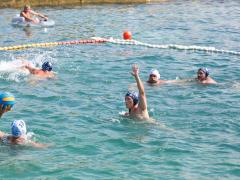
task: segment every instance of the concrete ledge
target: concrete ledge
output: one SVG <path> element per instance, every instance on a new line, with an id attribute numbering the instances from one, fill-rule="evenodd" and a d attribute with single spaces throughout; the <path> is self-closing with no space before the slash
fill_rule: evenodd
<path id="1" fill-rule="evenodd" d="M 125 4 L 140 3 L 159 2 L 163 2 L 167 0 L 0 0 L 0 8 L 20 8 L 24 6 L 26 4 L 28 4 L 34 7 L 39 6 L 55 6 L 74 5 L 95 4 L 102 4 L 106 3 L 110 4 Z"/>

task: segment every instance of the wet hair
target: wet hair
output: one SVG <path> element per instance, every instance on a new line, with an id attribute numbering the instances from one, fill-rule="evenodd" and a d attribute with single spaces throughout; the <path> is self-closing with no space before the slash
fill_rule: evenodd
<path id="1" fill-rule="evenodd" d="M 206 77 L 209 75 L 209 71 L 208 68 L 202 68 L 204 67 L 200 68 L 199 67 L 198 72 L 201 71 L 203 71 L 205 73 Z"/>

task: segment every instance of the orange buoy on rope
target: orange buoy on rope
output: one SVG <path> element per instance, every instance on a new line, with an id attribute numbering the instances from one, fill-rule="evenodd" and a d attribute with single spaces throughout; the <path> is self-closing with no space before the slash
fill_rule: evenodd
<path id="1" fill-rule="evenodd" d="M 123 39 L 126 40 L 131 40 L 132 39 L 132 35 L 131 32 L 127 31 L 126 30 L 123 34 Z"/>

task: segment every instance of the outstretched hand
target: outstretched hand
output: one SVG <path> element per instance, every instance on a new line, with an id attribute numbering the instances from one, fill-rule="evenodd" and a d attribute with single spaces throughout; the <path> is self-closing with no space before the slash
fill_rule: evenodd
<path id="1" fill-rule="evenodd" d="M 48 20 L 48 16 L 44 15 L 44 21 L 47 21 Z"/>
<path id="2" fill-rule="evenodd" d="M 138 76 L 139 72 L 139 69 L 137 64 L 133 64 L 132 68 L 132 72 L 131 73 L 134 77 Z"/>

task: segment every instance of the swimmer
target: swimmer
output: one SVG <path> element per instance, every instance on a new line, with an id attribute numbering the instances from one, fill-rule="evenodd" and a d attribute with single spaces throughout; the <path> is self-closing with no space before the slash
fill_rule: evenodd
<path id="1" fill-rule="evenodd" d="M 188 83 L 197 81 L 200 84 L 217 84 L 216 80 L 215 82 L 210 76 L 209 78 L 209 70 L 206 68 L 199 68 L 197 72 L 197 77 L 193 79 L 187 79 L 169 80 L 160 80 L 160 74 L 157 69 L 152 69 L 149 74 L 149 78 L 147 82 L 148 84 L 153 85 L 168 84 L 173 83 L 177 84 Z"/>
<path id="2" fill-rule="evenodd" d="M 24 19 L 28 22 L 32 22 L 36 24 L 40 23 L 39 22 L 39 19 L 36 19 L 32 17 L 33 15 L 36 16 L 40 17 L 44 19 L 44 21 L 47 21 L 48 19 L 48 17 L 40 13 L 38 13 L 32 10 L 30 6 L 29 5 L 25 5 L 23 11 L 21 11 L 20 16 L 26 18 Z"/>
<path id="3" fill-rule="evenodd" d="M 4 93 L 0 93 L 0 118 L 1 118 L 3 114 L 11 110 L 13 106 L 15 103 L 15 97 L 10 93 L 6 92 Z"/>
<path id="4" fill-rule="evenodd" d="M 203 84 L 216 84 L 218 83 L 209 76 L 209 70 L 206 68 L 199 68 L 197 72 L 197 77 L 196 79 L 198 83 Z"/>
<path id="5" fill-rule="evenodd" d="M 130 118 L 135 118 L 141 120 L 150 120 L 147 108 L 147 102 L 146 95 L 145 93 L 143 84 L 139 76 L 139 69 L 137 65 L 133 65 L 132 68 L 132 73 L 131 73 L 134 77 L 138 87 L 139 93 L 135 92 L 127 92 L 127 94 L 125 96 L 125 104 L 126 106 L 129 110 L 129 112 L 125 113 L 125 116 L 132 117 Z"/>
<path id="6" fill-rule="evenodd" d="M 42 65 L 42 69 L 39 69 L 31 67 L 29 64 L 25 65 L 24 68 L 28 70 L 31 74 L 41 77 L 52 78 L 55 76 L 53 72 L 51 72 L 52 70 L 52 64 L 49 62 L 44 62 Z"/>
<path id="7" fill-rule="evenodd" d="M 49 145 L 37 143 L 30 140 L 27 140 L 27 134 L 26 125 L 24 121 L 22 120 L 16 120 L 12 123 L 11 128 L 11 130 L 12 134 L 10 135 L 4 133 L 0 131 L 0 142 L 7 144 L 16 145 L 25 145 L 29 144 L 34 147 L 41 148 L 47 147 Z"/>
<path id="8" fill-rule="evenodd" d="M 147 82 L 149 85 L 157 85 L 171 83 L 176 83 L 179 81 L 177 80 L 161 80 L 160 78 L 160 74 L 158 70 L 156 69 L 152 69 L 149 74 L 149 78 Z"/>

